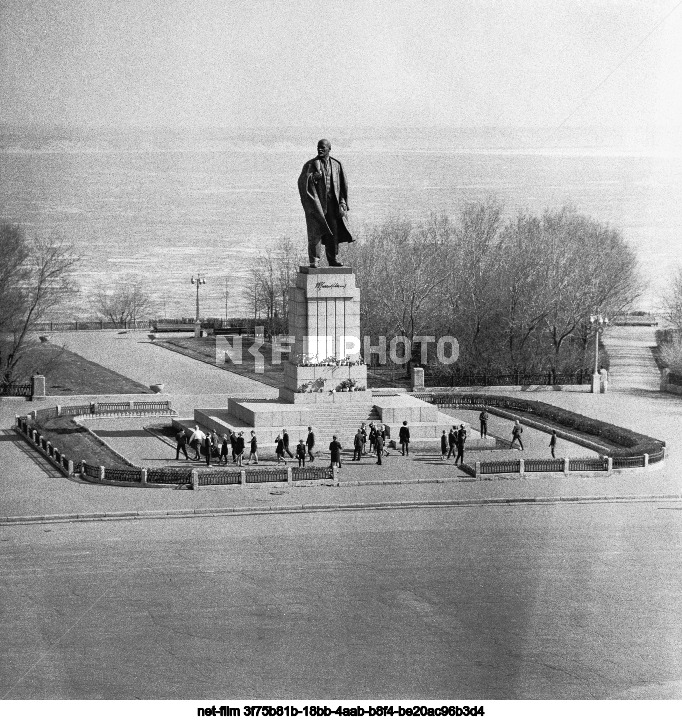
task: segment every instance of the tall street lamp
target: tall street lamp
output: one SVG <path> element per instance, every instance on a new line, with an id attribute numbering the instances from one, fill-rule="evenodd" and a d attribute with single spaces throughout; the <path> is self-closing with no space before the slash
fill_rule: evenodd
<path id="1" fill-rule="evenodd" d="M 592 378 L 592 393 L 600 393 L 599 355 L 599 342 L 600 334 L 603 334 L 604 328 L 609 324 L 609 320 L 607 317 L 600 314 L 590 315 L 589 319 L 591 326 L 595 333 L 595 359 L 594 370 Z"/>
<path id="2" fill-rule="evenodd" d="M 197 273 L 196 276 L 192 276 L 191 283 L 196 285 L 196 316 L 195 323 L 198 323 L 200 318 L 199 292 L 200 285 L 206 284 L 205 276 L 202 277 L 200 273 Z"/>

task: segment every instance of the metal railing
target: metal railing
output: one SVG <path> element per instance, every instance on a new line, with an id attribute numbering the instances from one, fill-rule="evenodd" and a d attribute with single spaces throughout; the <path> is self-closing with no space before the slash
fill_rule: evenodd
<path id="1" fill-rule="evenodd" d="M 153 468 L 147 469 L 147 484 L 170 484 L 175 485 L 191 483 L 192 477 L 192 468 L 173 467 Z"/>
<path id="2" fill-rule="evenodd" d="M 600 458 L 583 458 L 569 459 L 569 472 L 574 471 L 580 472 L 603 471 L 608 471 L 608 458 L 604 457 Z"/>
<path id="3" fill-rule="evenodd" d="M 616 469 L 631 468 L 644 467 L 645 463 L 645 460 L 643 456 L 632 456 L 628 457 L 613 457 L 613 468 Z"/>
<path id="4" fill-rule="evenodd" d="M 0 384 L 0 396 L 15 397 L 31 397 L 32 393 L 32 386 L 30 382 L 28 383 Z"/>
<path id="5" fill-rule="evenodd" d="M 84 463 L 82 465 L 82 473 L 88 478 L 99 480 L 100 478 L 100 467 Z"/>
<path id="6" fill-rule="evenodd" d="M 246 478 L 246 483 L 258 483 L 281 482 L 286 482 L 288 479 L 287 468 L 281 468 L 279 469 L 269 470 L 261 469 L 257 471 L 247 473 Z"/>
<path id="7" fill-rule="evenodd" d="M 292 480 L 295 481 L 312 480 L 329 479 L 333 479 L 333 470 L 330 466 L 316 467 L 299 467 L 292 468 Z"/>
<path id="8" fill-rule="evenodd" d="M 512 473 L 516 474 L 520 473 L 520 460 L 497 460 L 495 461 L 482 461 L 480 464 L 480 473 L 485 475 L 502 474 L 507 474 Z"/>
<path id="9" fill-rule="evenodd" d="M 108 481 L 126 482 L 133 483 L 141 483 L 142 473 L 141 468 L 133 468 L 129 469 L 119 468 L 105 468 L 104 479 Z"/>
<path id="10" fill-rule="evenodd" d="M 199 485 L 237 485 L 241 483 L 241 472 L 232 470 L 218 470 L 206 471 L 198 470 L 198 479 Z"/>
<path id="11" fill-rule="evenodd" d="M 544 473 L 563 472 L 564 468 L 564 463 L 563 459 L 525 459 L 524 464 L 524 471 L 529 473 L 538 472 Z"/>
<path id="12" fill-rule="evenodd" d="M 568 385 L 582 385 L 591 381 L 589 372 L 581 369 L 573 373 L 555 373 L 551 371 L 536 373 L 513 372 L 500 374 L 483 372 L 462 373 L 453 375 L 424 368 L 425 383 L 432 385 L 438 385 L 455 387 L 492 386 Z"/>

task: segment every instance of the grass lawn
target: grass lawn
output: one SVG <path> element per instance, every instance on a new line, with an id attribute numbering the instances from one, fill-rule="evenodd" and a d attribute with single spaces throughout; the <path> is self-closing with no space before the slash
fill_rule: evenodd
<path id="1" fill-rule="evenodd" d="M 46 378 L 46 387 L 47 395 L 139 394 L 153 393 L 148 387 L 82 357 L 57 345 L 50 343 L 39 343 L 31 347 L 22 360 L 19 371 L 19 376 L 24 382 L 29 380 L 32 373 L 42 373 Z"/>
<path id="2" fill-rule="evenodd" d="M 224 362 L 224 353 L 220 353 L 220 360 L 216 362 L 216 337 L 209 336 L 205 338 L 192 338 L 163 339 L 154 341 L 155 343 L 173 351 L 237 374 L 278 388 L 283 385 L 283 374 L 284 370 L 282 364 L 272 365 L 272 343 L 264 343 L 259 349 L 264 358 L 264 373 L 256 372 L 254 356 L 248 351 L 254 341 L 254 336 L 242 336 L 242 363 Z M 288 353 L 282 353 L 282 359 L 288 358 Z"/>
<path id="3" fill-rule="evenodd" d="M 124 468 L 129 467 L 98 438 L 81 426 L 77 425 L 71 417 L 58 417 L 34 424 L 53 445 L 57 449 L 75 463 L 85 460 L 90 465 L 101 465 L 111 468 Z"/>
<path id="4" fill-rule="evenodd" d="M 264 358 L 264 373 L 258 373 L 255 369 L 255 361 L 252 355 L 248 350 L 254 341 L 254 336 L 242 336 L 242 363 L 223 362 L 224 352 L 217 362 L 216 357 L 216 338 L 211 336 L 204 338 L 165 338 L 154 342 L 168 349 L 209 364 L 269 385 L 279 388 L 283 383 L 283 364 L 272 365 L 272 343 L 266 343 L 259 349 Z M 411 383 L 402 369 L 386 369 L 368 370 L 368 386 L 373 388 L 388 387 L 401 387 L 409 390 Z M 286 359 L 289 355 L 283 352 L 282 359 Z"/>

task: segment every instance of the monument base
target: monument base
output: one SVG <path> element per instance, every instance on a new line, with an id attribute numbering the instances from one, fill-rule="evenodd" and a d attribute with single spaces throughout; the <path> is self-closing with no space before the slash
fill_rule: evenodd
<path id="1" fill-rule="evenodd" d="M 229 400 L 227 409 L 195 409 L 194 420 L 204 431 L 243 431 L 248 441 L 251 429 L 255 431 L 260 445 L 267 447 L 285 427 L 293 444 L 307 437 L 308 426 L 314 429 L 318 447 L 325 452 L 334 434 L 345 449 L 352 448 L 354 436 L 362 423 L 385 424 L 390 439 L 397 441 L 399 427 L 407 420 L 412 441 L 418 445 L 439 448 L 441 432 L 462 421 L 439 412 L 438 408 L 406 394 L 374 396 L 367 386 L 367 367 L 360 359 L 360 295 L 351 268 L 301 268 L 296 279 L 296 286 L 290 290 L 289 331 L 295 338 L 292 361 L 285 363 L 283 383 L 277 400 Z M 494 447 L 495 440 L 477 442 L 478 433 L 469 430 L 468 447 L 484 445 Z M 188 419 L 175 424 L 182 427 L 193 426 L 192 421 Z M 354 390 L 343 390 L 352 384 Z"/>

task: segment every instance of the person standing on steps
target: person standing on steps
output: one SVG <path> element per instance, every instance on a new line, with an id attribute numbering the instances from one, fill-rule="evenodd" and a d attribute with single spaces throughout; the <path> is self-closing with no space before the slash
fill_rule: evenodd
<path id="1" fill-rule="evenodd" d="M 403 456 L 409 456 L 409 452 L 410 432 L 407 421 L 405 420 L 400 428 L 399 433 L 399 440 L 401 444 L 401 451 Z"/>
<path id="2" fill-rule="evenodd" d="M 514 447 L 514 443 L 518 441 L 521 451 L 524 451 L 524 447 L 521 438 L 523 432 L 523 428 L 519 420 L 520 419 L 516 419 L 514 425 L 512 429 L 512 440 L 510 445 L 510 449 Z"/>
<path id="3" fill-rule="evenodd" d="M 448 442 L 447 435 L 445 430 L 443 429 L 441 439 L 441 459 L 445 461 L 447 452 Z"/>
<path id="4" fill-rule="evenodd" d="M 308 432 L 306 442 L 308 453 L 310 463 L 314 462 L 315 458 L 313 451 L 315 444 L 315 435 L 313 431 L 312 427 L 308 426 Z"/>
<path id="5" fill-rule="evenodd" d="M 485 406 L 479 416 L 480 426 L 480 432 L 481 438 L 487 438 L 487 434 L 488 412 Z"/>

